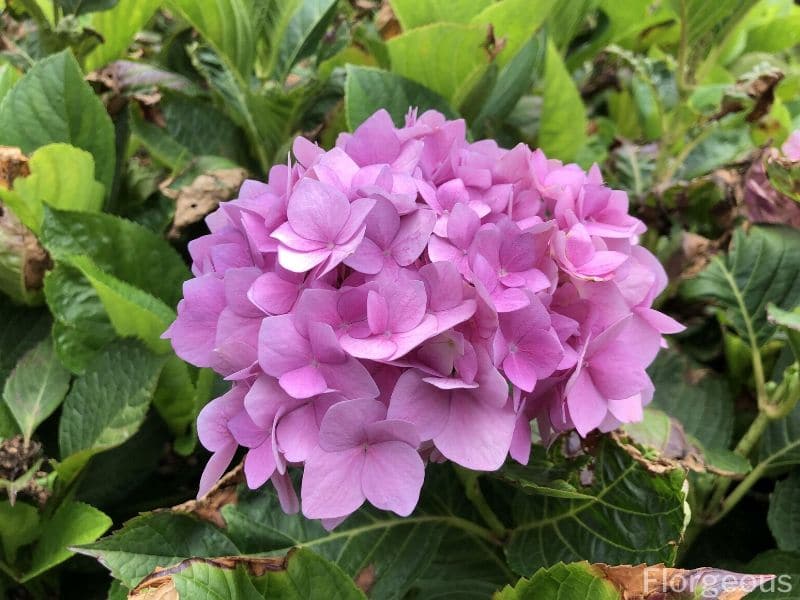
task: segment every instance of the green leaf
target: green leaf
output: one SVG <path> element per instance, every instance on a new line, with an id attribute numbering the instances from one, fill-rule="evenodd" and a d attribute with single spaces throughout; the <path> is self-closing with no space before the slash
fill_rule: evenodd
<path id="1" fill-rule="evenodd" d="M 35 541 L 39 534 L 39 512 L 36 507 L 18 500 L 12 505 L 5 499 L 0 504 L 0 541 L 2 545 L 5 561 L 10 564 L 15 564 L 18 549 Z"/>
<path id="2" fill-rule="evenodd" d="M 487 32 L 485 26 L 444 23 L 437 23 L 409 31 L 388 41 L 387 45 L 393 72 L 418 82 L 447 99 L 451 105 L 458 107 L 481 78 L 489 66 L 489 56 L 484 46 Z"/>
<path id="3" fill-rule="evenodd" d="M 90 283 L 79 270 L 64 263 L 59 263 L 45 277 L 44 286 L 45 298 L 55 320 L 52 331 L 52 337 L 56 353 L 63 364 L 75 373 L 81 373 L 89 366 L 98 351 L 114 339 L 116 334 L 99 296 Z"/>
<path id="4" fill-rule="evenodd" d="M 604 578 L 601 572 L 587 563 L 576 563 L 570 564 L 558 563 L 548 568 L 541 568 L 529 579 L 522 578 L 515 586 L 507 586 L 494 596 L 494 600 L 620 600 L 620 595 L 617 589 L 611 582 Z"/>
<path id="5" fill-rule="evenodd" d="M 176 304 L 182 295 L 182 282 L 192 277 L 183 260 L 170 244 L 160 236 L 141 226 L 125 219 L 107 214 L 90 214 L 46 209 L 41 234 L 42 242 L 56 261 L 67 261 L 76 256 L 89 257 L 97 267 L 118 278 L 155 296 L 171 306 Z"/>
<path id="6" fill-rule="evenodd" d="M 784 480 L 777 483 L 770 499 L 768 518 L 768 524 L 780 550 L 791 551 L 800 551 L 800 472 L 794 472 Z"/>
<path id="7" fill-rule="evenodd" d="M 41 524 L 41 535 L 33 549 L 31 566 L 22 581 L 28 581 L 70 558 L 74 553 L 67 547 L 93 542 L 111 527 L 113 521 L 102 512 L 86 504 L 78 502 L 66 502 L 60 506 L 50 519 Z"/>
<path id="8" fill-rule="evenodd" d="M 0 103 L 14 85 L 18 82 L 21 77 L 20 73 L 10 64 L 2 64 L 0 67 Z"/>
<path id="9" fill-rule="evenodd" d="M 103 37 L 103 42 L 93 49 L 86 57 L 84 62 L 86 69 L 90 71 L 101 68 L 110 62 L 122 56 L 136 35 L 147 23 L 161 4 L 161 0 L 119 0 L 112 9 L 95 13 L 91 16 L 90 27 Z"/>
<path id="10" fill-rule="evenodd" d="M 256 41 L 254 27 L 255 23 L 251 9 L 252 3 L 245 0 L 210 0 L 203 2 L 192 0 L 170 0 L 169 4 L 177 10 L 205 39 L 222 57 L 233 70 L 246 82 L 250 76 L 255 57 Z"/>
<path id="11" fill-rule="evenodd" d="M 376 111 L 382 108 L 387 110 L 397 126 L 402 126 L 406 115 L 410 107 L 417 107 L 420 114 L 429 109 L 438 110 L 450 118 L 455 118 L 455 114 L 446 101 L 437 94 L 416 82 L 386 71 L 375 68 L 348 65 L 345 87 L 345 109 L 349 130 L 354 130 Z"/>
<path id="12" fill-rule="evenodd" d="M 31 172 L 29 176 L 15 179 L 13 190 L 0 190 L 0 196 L 12 209 L 26 226 L 36 233 L 40 233 L 45 204 L 55 208 L 76 211 L 97 212 L 103 208 L 104 186 L 94 179 L 95 164 L 91 154 L 68 144 L 58 143 L 44 146 L 36 150 L 30 158 L 29 166 Z"/>
<path id="13" fill-rule="evenodd" d="M 114 577 L 130 588 L 134 587 L 157 567 L 168 567 L 193 557 L 231 556 L 241 553 L 238 547 L 218 529 L 209 523 L 189 516 L 163 512 L 165 513 L 150 513 L 131 519 L 111 535 L 94 543 L 77 548 L 76 552 L 97 558 L 109 569 Z"/>
<path id="14" fill-rule="evenodd" d="M 759 461 L 765 467 L 774 468 L 792 466 L 800 464 L 800 403 L 785 417 L 770 422 L 760 442 L 759 451 Z"/>
<path id="15" fill-rule="evenodd" d="M 154 352 L 160 354 L 169 352 L 171 347 L 168 340 L 161 339 L 161 335 L 175 319 L 175 312 L 161 300 L 102 271 L 86 257 L 73 257 L 68 263 L 75 267 L 85 276 L 97 293 L 115 330 L 120 337 L 136 337 L 142 341 Z"/>
<path id="16" fill-rule="evenodd" d="M 766 161 L 766 170 L 769 181 L 776 190 L 785 196 L 797 202 L 800 202 L 800 162 L 779 159 Z"/>
<path id="17" fill-rule="evenodd" d="M 117 4 L 118 0 L 55 0 L 55 4 L 61 7 L 64 13 L 76 16 L 97 11 L 104 11 L 112 8 Z"/>
<path id="18" fill-rule="evenodd" d="M 579 488 L 570 481 L 575 471 L 587 466 L 589 458 L 584 456 L 582 461 L 576 460 L 565 463 L 559 448 L 554 446 L 549 451 L 542 446 L 534 445 L 531 449 L 531 455 L 526 465 L 522 465 L 516 462 L 508 462 L 496 475 L 501 479 L 511 483 L 518 489 L 526 493 L 548 496 L 565 499 L 574 499 L 591 500 L 595 497 Z"/>
<path id="19" fill-rule="evenodd" d="M 541 122 L 537 138 L 538 144 L 548 157 L 567 161 L 572 160 L 587 141 L 587 121 L 586 110 L 579 93 L 561 57 L 551 41 L 548 45 L 542 94 L 542 107 Z"/>
<path id="20" fill-rule="evenodd" d="M 59 429 L 59 447 L 63 458 L 82 452 L 87 460 L 91 455 L 119 445 L 132 436 L 139 428 L 146 414 L 164 363 L 164 358 L 154 355 L 135 341 L 123 340 L 110 345 L 81 377 L 77 378 L 64 402 Z"/>
<path id="21" fill-rule="evenodd" d="M 560 52 L 564 52 L 572 41 L 587 16 L 598 4 L 597 0 L 572 0 L 568 2 L 559 2 L 557 10 L 551 12 L 547 27 L 555 46 Z M 630 10 L 630 3 L 625 4 L 626 9 Z"/>
<path id="22" fill-rule="evenodd" d="M 717 448 L 728 448 L 732 439 L 734 416 L 734 398 L 727 380 L 695 362 L 685 355 L 675 351 L 662 350 L 648 369 L 648 373 L 656 388 L 651 407 L 662 410 L 682 424 L 686 433 L 700 441 L 706 449 Z"/>
<path id="23" fill-rule="evenodd" d="M 528 92 L 534 80 L 539 78 L 544 68 L 547 44 L 547 38 L 544 32 L 540 32 L 529 40 L 502 70 L 499 74 L 496 82 L 473 124 L 472 131 L 480 131 L 486 121 L 495 119 L 501 120 L 508 116 L 524 94 Z"/>
<path id="24" fill-rule="evenodd" d="M 796 308 L 792 311 L 785 311 L 771 303 L 767 305 L 767 312 L 769 321 L 781 327 L 786 334 L 791 348 L 794 354 L 795 359 L 800 360 L 800 307 Z"/>
<path id="25" fill-rule="evenodd" d="M 3 400 L 16 420 L 25 439 L 28 440 L 37 427 L 60 405 L 68 391 L 71 375 L 56 358 L 51 340 L 46 338 L 22 357 L 6 381 L 3 391 Z"/>
<path id="26" fill-rule="evenodd" d="M 5 97 L 0 105 L 0 144 L 19 147 L 28 154 L 42 146 L 57 142 L 67 143 L 92 153 L 95 163 L 95 178 L 104 184 L 106 193 L 111 191 L 115 165 L 115 149 L 113 125 L 101 101 L 85 81 L 79 66 L 69 51 L 64 51 L 37 62 Z"/>
<path id="27" fill-rule="evenodd" d="M 179 597 L 186 598 L 238 598 L 280 600 L 366 600 L 366 596 L 355 585 L 339 568 L 308 550 L 298 549 L 287 556 L 282 567 L 276 570 L 268 569 L 258 569 L 257 565 L 249 569 L 247 559 L 235 559 L 235 569 L 205 561 L 188 561 L 179 566 L 171 578 Z"/>
<path id="28" fill-rule="evenodd" d="M 580 484 L 580 473 L 574 473 L 572 485 L 591 498 L 566 499 L 530 494 L 520 490 L 512 499 L 513 529 L 505 549 L 509 564 L 514 571 L 524 574 L 557 562 L 585 560 L 612 564 L 663 563 L 672 564 L 685 526 L 685 474 L 678 470 L 655 477 L 609 439 L 600 443 L 591 472 L 591 485 Z"/>
<path id="29" fill-rule="evenodd" d="M 0 331 L 0 384 L 4 384 L 7 378 L 22 356 L 47 336 L 51 321 L 47 311 L 39 308 L 29 308 L 16 305 L 4 296 L 0 295 L 0 322 L 4 323 Z"/>
<path id="30" fill-rule="evenodd" d="M 800 232 L 793 228 L 774 226 L 753 226 L 746 234 L 743 229 L 736 229 L 727 255 L 714 257 L 708 267 L 696 277 L 684 283 L 681 290 L 683 297 L 691 300 L 706 299 L 714 300 L 724 312 L 725 320 L 741 338 L 748 340 L 757 347 L 771 338 L 775 331 L 775 326 L 767 321 L 766 306 L 768 301 L 785 310 L 791 310 L 800 303 Z"/>
<path id="31" fill-rule="evenodd" d="M 504 47 L 496 59 L 496 63 L 502 67 L 510 63 L 535 32 L 539 29 L 553 9 L 556 4 L 556 0 L 540 0 L 534 3 L 527 0 L 501 0 L 503 1 L 491 4 L 480 13 L 471 19 L 470 23 L 477 24 L 491 25 L 496 38 L 504 40 Z"/>
<path id="32" fill-rule="evenodd" d="M 143 145 L 147 151 L 157 162 L 166 166 L 174 172 L 180 171 L 186 165 L 193 155 L 192 151 L 172 137 L 167 131 L 156 125 L 145 120 L 140 107 L 134 105 L 129 107 L 130 113 L 130 124 L 132 137 Z"/>
<path id="33" fill-rule="evenodd" d="M 335 14 L 336 0 L 302 0 L 298 8 L 289 21 L 277 49 L 277 60 L 275 76 L 279 81 L 283 81 L 297 61 L 313 53 L 325 30 Z"/>
<path id="34" fill-rule="evenodd" d="M 197 372 L 198 386 L 193 383 L 190 367 L 176 356 L 171 356 L 165 364 L 152 403 L 175 436 L 184 436 L 192 425 L 199 411 L 210 398 L 209 379 L 213 377 L 212 372 L 206 368 Z M 190 435 L 193 439 L 185 441 L 193 447 L 195 437 Z"/>
<path id="35" fill-rule="evenodd" d="M 474 17 L 490 5 L 490 0 L 461 0 L 454 2 L 450 0 L 429 0 L 422 2 L 415 0 L 391 0 L 390 4 L 403 29 L 407 30 L 430 24 L 443 22 L 452 23 L 467 23 Z"/>

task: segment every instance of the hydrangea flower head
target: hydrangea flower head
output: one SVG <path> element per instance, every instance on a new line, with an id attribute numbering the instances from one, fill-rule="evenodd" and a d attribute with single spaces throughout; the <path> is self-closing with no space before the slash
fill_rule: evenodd
<path id="1" fill-rule="evenodd" d="M 387 112 L 379 110 L 352 134 L 342 134 L 329 152 L 300 137 L 292 146 L 296 162 L 272 168 L 267 183 L 245 182 L 239 196 L 207 217 L 210 233 L 190 243 L 195 278 L 186 283 L 177 319 L 165 334 L 180 357 L 197 366 L 213 368 L 231 383 L 231 391 L 209 403 L 197 419 L 200 440 L 213 454 L 201 479 L 200 494 L 205 493 L 231 462 L 239 447 L 246 449 L 244 472 L 251 488 L 271 480 L 287 513 L 299 510 L 332 528 L 366 502 L 401 515 L 411 514 L 419 498 L 426 462 L 448 460 L 473 470 L 495 471 L 509 458 L 528 461 L 533 419 L 543 440 L 573 428 L 582 435 L 639 420 L 654 390 L 645 370 L 664 342 L 662 335 L 683 329 L 671 318 L 652 309 L 652 301 L 666 287 L 666 275 L 657 260 L 637 242 L 645 226 L 628 212 L 627 195 L 604 186 L 599 170 L 563 164 L 523 145 L 505 151 L 490 140 L 468 142 L 464 121 L 447 121 L 439 112 L 408 113 L 404 127 L 396 128 Z M 304 468 L 299 501 L 288 472 L 292 467 Z"/>

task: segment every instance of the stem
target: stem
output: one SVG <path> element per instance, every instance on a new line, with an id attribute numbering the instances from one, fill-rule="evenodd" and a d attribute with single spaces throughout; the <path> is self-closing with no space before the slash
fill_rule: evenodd
<path id="1" fill-rule="evenodd" d="M 734 451 L 741 456 L 747 457 L 761 437 L 769 422 L 770 418 L 766 412 L 762 411 L 758 415 L 737 445 Z"/>
<path id="2" fill-rule="evenodd" d="M 758 464 L 736 487 L 730 495 L 723 500 L 720 506 L 720 510 L 711 518 L 707 522 L 708 525 L 713 525 L 717 523 L 727 515 L 746 494 L 752 487 L 764 474 L 770 462 L 764 462 Z"/>
<path id="3" fill-rule="evenodd" d="M 686 0 L 680 0 L 680 20 L 681 24 L 680 33 L 680 39 L 678 53 L 677 82 L 677 87 L 682 94 L 686 89 L 686 82 L 685 78 L 688 46 L 687 10 Z"/>
<path id="4" fill-rule="evenodd" d="M 459 478 L 463 483 L 467 499 L 471 502 L 494 535 L 501 539 L 505 537 L 507 533 L 507 529 L 491 508 L 485 498 L 480 488 L 479 475 L 471 471 L 456 466 L 456 472 Z"/>

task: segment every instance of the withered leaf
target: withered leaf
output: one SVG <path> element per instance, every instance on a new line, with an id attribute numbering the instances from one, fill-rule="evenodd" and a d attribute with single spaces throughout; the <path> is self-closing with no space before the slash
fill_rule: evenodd
<path id="1" fill-rule="evenodd" d="M 177 237 L 187 227 L 198 222 L 218 207 L 219 203 L 231 199 L 236 193 L 247 176 L 247 170 L 240 168 L 226 168 L 209 171 L 198 176 L 187 186 L 181 188 L 177 191 L 168 187 L 169 182 L 164 182 L 161 187 L 162 193 L 176 201 L 176 209 L 170 236 Z"/>
<path id="2" fill-rule="evenodd" d="M 236 504 L 238 500 L 237 491 L 238 487 L 244 480 L 243 462 L 221 478 L 213 488 L 204 496 L 195 500 L 191 500 L 175 506 L 168 510 L 179 513 L 187 513 L 192 514 L 219 527 L 224 528 L 226 524 L 221 512 L 222 507 L 231 504 Z"/>
<path id="3" fill-rule="evenodd" d="M 774 579 L 776 575 L 759 575 L 743 574 L 707 567 L 690 570 L 671 568 L 661 565 L 611 566 L 603 564 L 597 564 L 593 566 L 620 591 L 622 600 L 679 600 L 685 598 L 701 597 L 705 600 L 740 600 L 760 586 Z"/>

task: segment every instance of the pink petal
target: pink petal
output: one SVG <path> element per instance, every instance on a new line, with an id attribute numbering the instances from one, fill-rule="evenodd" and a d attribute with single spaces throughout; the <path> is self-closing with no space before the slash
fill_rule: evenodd
<path id="1" fill-rule="evenodd" d="M 274 473 L 271 479 L 277 493 L 282 510 L 287 514 L 296 514 L 300 509 L 299 501 L 290 476 L 287 474 Z"/>
<path id="2" fill-rule="evenodd" d="M 324 377 L 318 368 L 310 365 L 306 365 L 287 372 L 280 376 L 278 381 L 281 387 L 291 396 L 298 399 L 302 399 L 309 398 L 328 391 L 328 385 Z"/>
<path id="3" fill-rule="evenodd" d="M 278 249 L 278 259 L 281 266 L 290 271 L 297 273 L 305 273 L 323 262 L 330 257 L 331 251 L 327 249 L 322 249 L 305 252 L 297 251 L 282 245 Z"/>
<path id="4" fill-rule="evenodd" d="M 452 392 L 448 421 L 444 428 L 434 439 L 435 446 L 444 456 L 462 466 L 473 470 L 494 471 L 501 467 L 509 451 L 516 421 L 516 417 L 510 401 L 500 408 L 488 405 L 476 399 L 470 391 Z"/>
<path id="5" fill-rule="evenodd" d="M 367 320 L 370 330 L 373 335 L 381 334 L 388 330 L 389 322 L 389 305 L 386 299 L 376 291 L 371 290 L 368 294 L 367 303 Z"/>
<path id="6" fill-rule="evenodd" d="M 340 452 L 328 453 L 317 446 L 305 462 L 301 490 L 301 501 L 303 514 L 310 519 L 324 519 L 346 516 L 358 509 L 365 500 L 361 484 L 361 477 L 365 461 L 366 454 L 360 447 Z"/>
<path id="7" fill-rule="evenodd" d="M 275 459 L 272 448 L 271 440 L 269 439 L 259 446 L 248 451 L 244 461 L 244 470 L 247 484 L 250 489 L 255 489 L 261 487 L 274 474 L 276 467 Z"/>
<path id="8" fill-rule="evenodd" d="M 474 238 L 481 224 L 480 217 L 470 208 L 466 204 L 460 203 L 455 205 L 447 222 L 447 237 L 455 247 L 464 250 L 468 249 Z"/>
<path id="9" fill-rule="evenodd" d="M 365 237 L 356 249 L 354 253 L 343 260 L 345 264 L 359 272 L 367 274 L 378 274 L 384 266 L 385 262 L 385 256 L 382 249 L 376 245 L 373 241 Z"/>
<path id="10" fill-rule="evenodd" d="M 588 372 L 585 368 L 577 377 L 568 384 L 566 395 L 570 417 L 576 429 L 580 435 L 585 437 L 588 433 L 600 425 L 608 412 L 606 400 L 597 390 Z"/>
<path id="11" fill-rule="evenodd" d="M 316 419 L 314 407 L 309 403 L 288 413 L 279 420 L 275 434 L 279 448 L 288 462 L 302 462 L 307 458 L 313 448 L 319 443 L 319 429 Z"/>
<path id="12" fill-rule="evenodd" d="M 202 473 L 198 489 L 197 497 L 200 498 L 209 492 L 213 486 L 220 478 L 230 464 L 237 450 L 237 446 L 235 442 L 221 448 L 212 454 Z"/>
<path id="13" fill-rule="evenodd" d="M 340 402 L 329 408 L 322 420 L 319 433 L 320 447 L 327 452 L 335 452 L 357 447 L 367 442 L 368 438 L 366 426 L 371 423 L 384 419 L 386 415 L 386 407 L 380 401 L 356 399 Z"/>
<path id="14" fill-rule="evenodd" d="M 346 153 L 361 166 L 376 164 L 391 163 L 398 155 L 400 151 L 400 142 L 395 132 L 394 125 L 389 114 L 385 110 L 381 109 L 361 124 L 347 142 L 345 146 Z"/>
<path id="15" fill-rule="evenodd" d="M 331 326 L 325 323 L 314 322 L 307 324 L 307 329 L 313 357 L 321 363 L 334 364 L 338 364 L 344 362 L 346 357 Z"/>
<path id="16" fill-rule="evenodd" d="M 390 399 L 387 415 L 387 419 L 407 421 L 415 425 L 420 438 L 424 441 L 434 438 L 446 424 L 449 410 L 449 393 L 438 389 L 424 382 L 420 373 L 413 370 L 408 370 L 402 374 L 398 380 Z"/>
<path id="17" fill-rule="evenodd" d="M 399 230 L 392 244 L 392 255 L 400 266 L 408 266 L 417 260 L 424 250 L 431 236 L 436 219 L 435 213 L 426 209 L 420 209 L 402 218 Z"/>
<path id="18" fill-rule="evenodd" d="M 343 363 L 334 365 L 320 364 L 319 369 L 326 381 L 329 389 L 338 392 L 347 398 L 374 398 L 378 396 L 379 391 L 371 375 L 362 363 L 352 357 L 348 357 Z"/>
<path id="19" fill-rule="evenodd" d="M 591 259 L 580 266 L 580 273 L 589 276 L 593 276 L 602 277 L 611 273 L 629 258 L 628 255 L 619 252 L 611 251 L 597 251 Z"/>
<path id="20" fill-rule="evenodd" d="M 292 308 L 297 299 L 299 291 L 299 286 L 297 282 L 288 281 L 272 271 L 261 275 L 254 281 L 247 294 L 251 302 L 268 314 L 277 315 L 288 313 Z"/>
<path id="21" fill-rule="evenodd" d="M 361 477 L 361 486 L 368 501 L 379 509 L 390 510 L 401 516 L 409 516 L 416 506 L 424 478 L 424 464 L 416 450 L 407 444 L 399 441 L 388 441 L 368 447 Z"/>
<path id="22" fill-rule="evenodd" d="M 286 372 L 307 365 L 309 361 L 311 350 L 308 340 L 299 334 L 294 324 L 294 317 L 290 315 L 282 315 L 265 318 L 261 325 L 258 344 L 259 350 L 259 362 L 265 373 L 278 377 Z"/>
<path id="23" fill-rule="evenodd" d="M 411 423 L 406 421 L 389 419 L 366 424 L 366 431 L 368 440 L 370 445 L 378 444 L 390 441 L 397 441 L 402 442 L 415 449 L 420 445 L 420 439 L 415 426 Z"/>
<path id="24" fill-rule="evenodd" d="M 304 239 L 327 243 L 335 241 L 350 216 L 350 204 L 347 198 L 336 188 L 326 185 L 312 179 L 303 179 L 294 189 L 287 205 L 287 217 L 293 231 Z"/>

